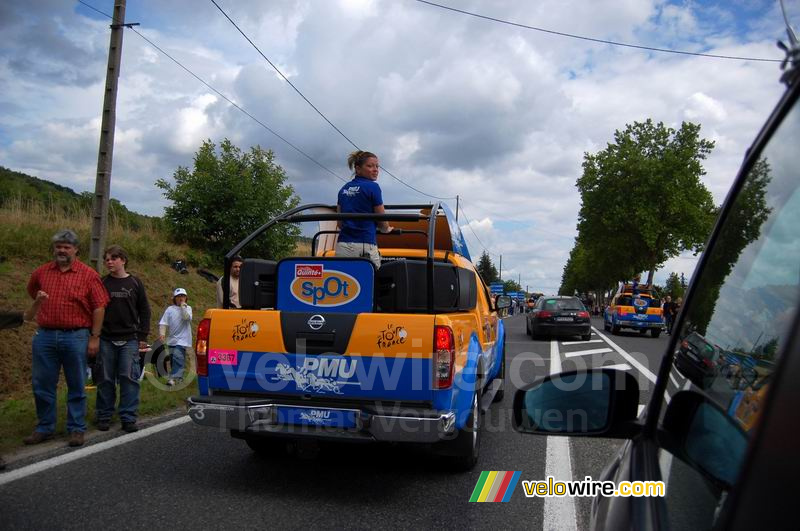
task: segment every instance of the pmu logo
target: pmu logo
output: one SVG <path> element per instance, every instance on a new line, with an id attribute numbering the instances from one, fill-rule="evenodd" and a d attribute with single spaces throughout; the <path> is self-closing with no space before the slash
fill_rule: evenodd
<path id="1" fill-rule="evenodd" d="M 357 298 L 361 290 L 359 282 L 349 274 L 340 271 L 330 270 L 322 270 L 322 266 L 303 266 L 297 264 L 295 278 L 290 287 L 291 294 L 301 302 L 318 307 L 334 307 L 346 304 Z M 307 275 L 301 276 L 296 273 L 302 267 L 304 273 L 310 273 L 311 268 L 320 267 L 320 276 Z"/>

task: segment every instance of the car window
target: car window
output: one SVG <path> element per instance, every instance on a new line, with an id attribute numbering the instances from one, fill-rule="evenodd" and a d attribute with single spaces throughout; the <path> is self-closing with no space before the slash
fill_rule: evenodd
<path id="1" fill-rule="evenodd" d="M 800 110 L 794 106 L 750 170 L 717 238 L 705 259 L 705 267 L 694 282 L 692 297 L 680 329 L 660 422 L 668 415 L 669 404 L 682 391 L 693 391 L 701 394 L 717 406 L 724 423 L 706 422 L 701 427 L 705 438 L 714 437 L 722 443 L 714 455 L 696 452 L 694 460 L 687 456 L 697 444 L 690 431 L 685 444 L 687 453 L 660 451 L 659 463 L 662 476 L 667 485 L 667 502 L 671 528 L 705 529 L 713 526 L 730 489 L 735 487 L 744 450 L 757 427 L 773 373 L 788 339 L 789 328 L 795 316 L 800 292 L 800 166 L 797 155 L 800 142 Z M 723 424 L 731 430 L 722 433 Z M 716 467 L 719 473 L 709 474 Z"/>
<path id="2" fill-rule="evenodd" d="M 633 306 L 632 297 L 630 296 L 624 295 L 626 296 L 620 296 L 617 301 L 616 304 L 619 306 Z"/>
<path id="3" fill-rule="evenodd" d="M 542 309 L 550 311 L 567 311 L 571 310 L 578 311 L 585 310 L 579 299 L 575 298 L 573 299 L 547 299 Z"/>

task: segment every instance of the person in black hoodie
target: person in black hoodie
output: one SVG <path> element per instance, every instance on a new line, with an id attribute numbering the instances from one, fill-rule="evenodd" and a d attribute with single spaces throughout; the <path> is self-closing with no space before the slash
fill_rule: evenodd
<path id="1" fill-rule="evenodd" d="M 129 433 L 138 431 L 137 422 L 140 388 L 139 378 L 141 373 L 139 350 L 147 347 L 147 338 L 150 328 L 151 311 L 144 287 L 140 280 L 126 271 L 128 260 L 127 252 L 119 246 L 113 244 L 104 251 L 104 262 L 109 274 L 102 279 L 111 299 L 106 309 L 100 340 L 96 409 L 96 426 L 101 431 L 108 431 L 115 408 L 117 380 L 120 388 L 118 411 L 123 430 Z"/>

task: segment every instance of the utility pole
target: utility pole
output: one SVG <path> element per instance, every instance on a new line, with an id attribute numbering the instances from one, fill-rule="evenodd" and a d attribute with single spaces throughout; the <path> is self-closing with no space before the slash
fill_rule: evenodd
<path id="1" fill-rule="evenodd" d="M 502 282 L 502 254 L 500 254 L 499 257 L 499 278 Z"/>
<path id="2" fill-rule="evenodd" d="M 92 267 L 99 271 L 102 264 L 102 254 L 105 246 L 108 226 L 108 212 L 110 197 L 110 181 L 112 165 L 115 125 L 115 112 L 123 37 L 123 28 L 139 24 L 124 24 L 126 0 L 115 0 L 111 31 L 104 99 L 103 106 L 95 188 L 92 210 L 92 227 L 89 258 Z"/>
<path id="3" fill-rule="evenodd" d="M 456 221 L 458 221 L 459 211 L 459 195 L 456 196 L 457 206 L 455 215 L 456 217 Z"/>

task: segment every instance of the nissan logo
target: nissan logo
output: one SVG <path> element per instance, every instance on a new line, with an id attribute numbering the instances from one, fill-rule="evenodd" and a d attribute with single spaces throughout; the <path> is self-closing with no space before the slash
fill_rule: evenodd
<path id="1" fill-rule="evenodd" d="M 313 330 L 318 330 L 325 325 L 325 318 L 318 314 L 311 316 L 307 323 L 309 327 Z"/>

